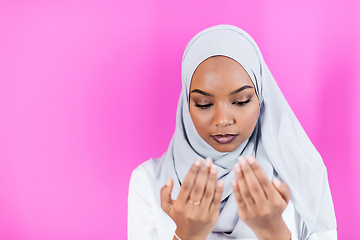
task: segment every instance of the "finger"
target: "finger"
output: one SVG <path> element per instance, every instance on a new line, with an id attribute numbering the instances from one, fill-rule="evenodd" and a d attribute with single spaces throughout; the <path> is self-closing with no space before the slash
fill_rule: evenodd
<path id="1" fill-rule="evenodd" d="M 232 183 L 232 185 L 234 196 L 238 206 L 238 209 L 242 210 L 242 211 L 246 210 L 246 204 L 244 202 L 236 180 L 233 180 Z"/>
<path id="2" fill-rule="evenodd" d="M 252 169 L 250 165 L 243 157 L 239 157 L 238 161 L 240 165 L 242 172 L 248 187 L 250 193 L 252 197 L 256 204 L 262 204 L 266 201 L 266 197 L 264 191 Z"/>
<path id="3" fill-rule="evenodd" d="M 218 182 L 217 180 L 216 187 L 214 197 L 210 207 L 210 212 L 215 212 L 219 213 L 219 211 L 221 200 L 223 189 L 224 184 L 220 179 Z"/>
<path id="4" fill-rule="evenodd" d="M 286 203 L 290 203 L 289 202 L 291 198 L 291 193 L 289 188 L 287 184 L 283 182 L 276 178 L 274 178 L 273 183 L 275 187 L 286 202 Z"/>
<path id="5" fill-rule="evenodd" d="M 256 160 L 254 157 L 248 157 L 247 161 L 252 170 L 256 177 L 264 192 L 265 196 L 267 199 L 271 199 L 276 193 L 276 192 L 270 181 L 258 162 Z"/>
<path id="6" fill-rule="evenodd" d="M 195 184 L 194 184 L 189 197 L 189 200 L 191 200 L 194 202 L 201 202 L 202 198 L 204 194 L 205 187 L 209 174 L 211 165 L 213 164 L 211 159 L 210 158 L 206 158 L 206 159 L 203 165 L 202 165 L 197 177 L 196 176 Z"/>
<path id="7" fill-rule="evenodd" d="M 201 165 L 201 159 L 199 158 L 200 159 L 196 159 L 185 178 L 181 186 L 177 200 L 182 204 L 186 204 L 187 201 L 189 197 L 190 193 L 195 181 L 196 177 Z"/>
<path id="8" fill-rule="evenodd" d="M 216 184 L 218 169 L 214 163 L 210 168 L 210 172 L 208 180 L 205 187 L 205 190 L 203 198 L 201 200 L 201 206 L 204 210 L 205 209 L 209 210 L 214 197 L 215 190 L 216 186 Z"/>
<path id="9" fill-rule="evenodd" d="M 247 206 L 248 207 L 253 206 L 255 202 L 254 201 L 252 197 L 245 179 L 243 173 L 240 168 L 239 163 L 236 163 L 234 166 L 234 170 L 238 187 L 240 191 L 242 198 L 242 199 Z"/>
<path id="10" fill-rule="evenodd" d="M 171 194 L 173 186 L 173 182 L 171 178 L 169 178 L 166 183 L 166 185 L 162 188 L 160 193 L 161 201 L 161 208 L 168 214 L 173 204 L 173 200 L 171 198 Z"/>

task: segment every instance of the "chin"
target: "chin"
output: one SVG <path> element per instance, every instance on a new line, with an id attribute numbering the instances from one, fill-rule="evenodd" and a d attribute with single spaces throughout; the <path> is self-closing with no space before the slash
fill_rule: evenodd
<path id="1" fill-rule="evenodd" d="M 217 146 L 212 146 L 216 151 L 221 152 L 231 152 L 237 149 L 237 147 L 238 147 L 241 145 L 237 146 L 236 146 L 232 144 L 221 144 L 220 147 L 218 143 Z"/>

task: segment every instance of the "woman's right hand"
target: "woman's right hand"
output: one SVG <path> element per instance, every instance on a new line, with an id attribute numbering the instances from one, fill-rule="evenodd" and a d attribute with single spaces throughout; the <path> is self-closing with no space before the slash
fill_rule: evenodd
<path id="1" fill-rule="evenodd" d="M 219 210 L 222 192 L 223 190 L 223 183 L 220 181 L 217 182 L 217 168 L 208 157 L 202 165 L 201 160 L 197 159 L 192 165 L 181 186 L 179 194 L 176 200 L 171 200 L 171 194 L 173 186 L 173 181 L 170 177 L 166 184 L 161 190 L 161 207 L 173 220 L 176 224 L 177 228 L 175 232 L 182 240 L 202 240 L 207 238 L 207 237 L 213 229 L 219 216 Z"/>

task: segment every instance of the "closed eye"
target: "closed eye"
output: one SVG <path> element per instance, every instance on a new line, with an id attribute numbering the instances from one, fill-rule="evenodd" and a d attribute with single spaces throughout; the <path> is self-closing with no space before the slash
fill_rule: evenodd
<path id="1" fill-rule="evenodd" d="M 248 100 L 244 101 L 236 101 L 232 104 L 235 104 L 239 106 L 242 106 L 250 102 L 251 100 L 251 96 Z"/>
<path id="2" fill-rule="evenodd" d="M 206 109 L 212 106 L 214 104 L 209 104 L 201 105 L 197 103 L 195 103 L 195 107 L 197 107 L 202 109 Z"/>

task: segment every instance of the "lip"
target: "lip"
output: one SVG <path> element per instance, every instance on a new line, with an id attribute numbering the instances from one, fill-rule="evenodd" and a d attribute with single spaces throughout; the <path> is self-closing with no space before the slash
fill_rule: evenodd
<path id="1" fill-rule="evenodd" d="M 231 142 L 237 138 L 238 134 L 218 134 L 216 135 L 211 135 L 212 138 L 218 143 L 222 144 L 226 144 Z"/>

